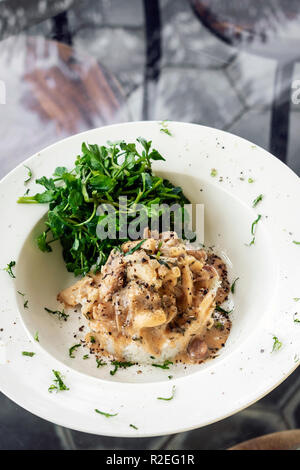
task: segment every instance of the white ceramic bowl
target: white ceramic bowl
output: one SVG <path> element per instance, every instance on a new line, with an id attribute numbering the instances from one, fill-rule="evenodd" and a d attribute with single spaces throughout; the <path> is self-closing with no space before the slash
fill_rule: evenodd
<path id="1" fill-rule="evenodd" d="M 185 194 L 192 202 L 205 204 L 205 243 L 216 247 L 226 255 L 232 264 L 230 271 L 232 279 L 239 277 L 234 300 L 233 327 L 226 346 L 215 360 L 196 366 L 171 366 L 170 370 L 135 366 L 110 375 L 111 366 L 97 368 L 94 358 L 83 360 L 84 348 L 78 349 L 74 359 L 69 358 L 68 349 L 78 341 L 78 327 L 85 323 L 77 312 L 64 323 L 45 312 L 44 307 L 57 309 L 56 294 L 74 281 L 74 277 L 66 271 L 59 246 L 50 254 L 40 253 L 34 242 L 35 235 L 40 232 L 47 209 L 46 205 L 16 205 L 17 197 L 23 194 L 26 171 L 21 164 L 0 183 L 0 205 L 3 223 L 0 262 L 3 267 L 12 259 L 16 260 L 16 280 L 11 280 L 6 272 L 0 272 L 2 300 L 0 343 L 0 388 L 6 395 L 31 412 L 61 425 L 83 431 L 112 436 L 147 436 L 178 432 L 208 424 L 231 414 L 254 402 L 276 386 L 295 369 L 300 348 L 300 326 L 293 321 L 298 304 L 292 299 L 300 296 L 299 277 L 300 247 L 292 242 L 300 240 L 299 208 L 300 190 L 298 177 L 282 163 L 260 148 L 231 134 L 192 124 L 170 123 L 171 137 L 161 132 L 158 122 L 138 122 L 111 126 L 93 130 L 68 138 L 41 151 L 26 162 L 36 177 L 49 176 L 57 166 L 71 167 L 83 141 L 102 144 L 109 140 L 134 141 L 139 135 L 152 140 L 154 145 L 166 158 L 166 162 L 155 162 L 154 171 L 169 178 L 174 184 L 182 186 Z M 52 369 L 61 371 L 70 390 L 49 395 L 48 388 L 53 378 Z M 259 213 L 263 216 L 257 227 L 255 246 L 247 246 L 252 238 L 251 225 Z M 176 387 L 174 400 L 167 402 L 157 400 L 157 396 L 168 396 L 174 383 Z M 120 414 L 110 419 L 95 414 L 95 408 Z M 273 336 L 277 336 L 282 343 L 281 349 L 272 353 Z M 263 201 L 253 209 L 252 202 L 260 194 L 264 195 Z M 37 352 L 33 359 L 22 356 L 23 350 Z M 25 292 L 29 308 L 24 310 L 24 301 L 17 291 Z M 31 194 L 40 188 L 31 182 Z M 217 177 L 211 176 L 211 168 L 217 169 Z M 39 331 L 39 344 L 32 338 Z M 128 424 L 138 426 L 136 430 Z"/>

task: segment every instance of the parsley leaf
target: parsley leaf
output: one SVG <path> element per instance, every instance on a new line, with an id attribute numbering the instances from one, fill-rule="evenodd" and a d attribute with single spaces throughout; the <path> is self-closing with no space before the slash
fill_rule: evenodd
<path id="1" fill-rule="evenodd" d="M 113 361 L 110 363 L 116 367 L 114 369 L 110 371 L 110 375 L 115 375 L 115 374 L 119 368 L 127 368 L 132 366 L 135 365 L 134 363 L 130 362 L 125 362 Z"/>
<path id="2" fill-rule="evenodd" d="M 22 354 L 24 356 L 32 357 L 37 353 L 31 352 L 23 351 Z"/>
<path id="3" fill-rule="evenodd" d="M 13 272 L 12 269 L 16 264 L 16 262 L 15 261 L 11 261 L 11 263 L 10 261 L 5 269 L 4 267 L 4 271 L 5 271 L 11 276 L 9 277 L 15 278 L 16 278 L 16 277 Z"/>
<path id="4" fill-rule="evenodd" d="M 278 337 L 274 336 L 273 337 L 273 341 L 274 341 L 273 345 L 272 352 L 278 351 L 280 350 L 282 346 L 282 342 L 279 341 Z"/>
<path id="5" fill-rule="evenodd" d="M 156 398 L 159 400 L 169 401 L 173 399 L 175 395 L 175 388 L 176 390 L 175 384 L 172 388 L 172 393 L 171 397 L 167 398 L 159 397 Z"/>
<path id="6" fill-rule="evenodd" d="M 69 357 L 71 358 L 75 358 L 75 355 L 74 357 L 73 353 L 77 348 L 81 347 L 81 344 L 77 344 L 73 345 L 73 346 L 69 348 Z"/>
<path id="7" fill-rule="evenodd" d="M 295 322 L 293 323 L 300 323 L 300 319 L 295 317 L 298 315 L 297 311 L 294 315 L 293 321 Z"/>
<path id="8" fill-rule="evenodd" d="M 253 202 L 252 206 L 253 208 L 256 207 L 259 202 L 262 201 L 263 197 L 263 196 L 261 193 Z"/>
<path id="9" fill-rule="evenodd" d="M 134 429 L 137 430 L 138 430 L 138 427 L 134 426 L 136 425 L 130 424 L 129 426 Z"/>
<path id="10" fill-rule="evenodd" d="M 70 389 L 64 384 L 64 383 L 60 372 L 58 371 L 52 370 L 53 373 L 55 377 L 54 382 L 48 389 L 48 390 L 51 394 L 55 389 L 56 392 L 61 391 L 66 391 Z"/>
<path id="11" fill-rule="evenodd" d="M 167 121 L 162 121 L 161 124 L 160 132 L 162 132 L 170 136 L 172 136 L 172 134 L 170 130 L 168 128 Z"/>
<path id="12" fill-rule="evenodd" d="M 24 184 L 28 183 L 32 178 L 32 172 L 30 168 L 28 166 L 24 165 L 24 166 L 28 171 L 28 177 L 24 182 Z"/>
<path id="13" fill-rule="evenodd" d="M 46 307 L 44 307 L 44 310 L 54 315 L 57 315 L 60 320 L 68 321 L 67 320 L 67 318 L 70 316 L 66 314 L 65 315 L 64 310 L 60 311 L 56 310 L 57 311 L 54 311 Z"/>
<path id="14" fill-rule="evenodd" d="M 257 224 L 261 218 L 263 216 L 259 215 L 258 215 L 257 219 L 252 223 L 251 230 L 251 234 L 254 235 L 255 233 L 255 229 Z"/>
<path id="15" fill-rule="evenodd" d="M 95 409 L 95 412 L 106 417 L 107 418 L 113 417 L 118 415 L 118 413 L 112 414 L 100 411 L 101 410 Z"/>
<path id="16" fill-rule="evenodd" d="M 231 291 L 234 295 L 235 292 L 235 289 L 236 283 L 239 279 L 239 277 L 235 279 L 231 286 Z"/>
<path id="17" fill-rule="evenodd" d="M 152 366 L 155 367 L 163 369 L 169 369 L 169 365 L 173 364 L 174 363 L 168 360 L 165 360 L 163 364 L 157 364 L 153 363 Z"/>
<path id="18" fill-rule="evenodd" d="M 215 310 L 219 312 L 225 314 L 223 315 L 228 315 L 232 313 L 233 311 L 233 309 L 229 311 L 227 311 L 218 305 L 216 305 Z"/>
<path id="19" fill-rule="evenodd" d="M 141 248 L 142 244 L 147 240 L 144 239 L 137 244 L 137 245 L 132 248 L 127 252 L 123 255 L 125 256 L 133 254 L 134 252 Z"/>
<path id="20" fill-rule="evenodd" d="M 103 366 L 107 365 L 107 363 L 103 361 L 101 360 L 103 359 L 96 358 L 97 368 L 99 368 Z"/>

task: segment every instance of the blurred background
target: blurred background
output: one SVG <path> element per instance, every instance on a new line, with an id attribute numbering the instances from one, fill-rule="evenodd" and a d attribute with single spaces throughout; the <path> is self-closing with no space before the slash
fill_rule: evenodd
<path id="1" fill-rule="evenodd" d="M 250 140 L 273 153 L 300 175 L 300 4 L 297 0 L 156 0 L 0 0 L 0 177 L 37 151 L 51 143 L 78 132 L 116 122 L 157 119 L 193 122 L 226 130 Z M 245 440 L 269 433 L 300 428 L 300 373 L 298 368 L 281 386 L 256 404 L 232 417 L 204 428 L 171 436 L 137 439 L 120 439 L 89 435 L 53 425 L 28 413 L 0 394 L 0 449 L 225 449 Z"/>

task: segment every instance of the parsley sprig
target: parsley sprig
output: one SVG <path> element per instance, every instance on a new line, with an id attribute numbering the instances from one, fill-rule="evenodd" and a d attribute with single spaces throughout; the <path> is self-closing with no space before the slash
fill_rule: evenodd
<path id="1" fill-rule="evenodd" d="M 278 351 L 280 350 L 282 346 L 282 343 L 283 342 L 279 341 L 278 337 L 274 336 L 273 337 L 273 345 L 272 352 Z"/>
<path id="2" fill-rule="evenodd" d="M 68 321 L 67 320 L 67 318 L 70 316 L 67 314 L 65 314 L 64 310 L 61 311 L 57 310 L 55 311 L 50 309 L 46 307 L 44 307 L 44 310 L 53 315 L 57 315 L 60 320 Z"/>
<path id="3" fill-rule="evenodd" d="M 115 375 L 118 369 L 121 368 L 127 368 L 132 366 L 135 365 L 134 363 L 130 362 L 124 362 L 116 361 L 112 361 L 111 364 L 114 365 L 114 369 L 110 371 L 110 375 Z"/>
<path id="4" fill-rule="evenodd" d="M 252 206 L 253 208 L 257 206 L 257 204 L 263 200 L 263 194 L 261 194 L 253 201 Z"/>
<path id="5" fill-rule="evenodd" d="M 5 270 L 9 275 L 10 277 L 15 279 L 16 277 L 12 270 L 12 269 L 16 264 L 16 262 L 14 261 L 12 261 L 8 263 L 6 268 L 4 268 L 4 272 Z"/>
<path id="6" fill-rule="evenodd" d="M 97 409 L 95 409 L 95 412 L 106 417 L 107 418 L 113 417 L 118 415 L 118 413 L 112 414 L 101 411 Z"/>
<path id="7" fill-rule="evenodd" d="M 31 180 L 33 175 L 32 172 L 32 171 L 28 166 L 24 165 L 24 166 L 28 171 L 28 176 L 26 180 L 25 179 L 24 184 L 26 184 Z"/>
<path id="8" fill-rule="evenodd" d="M 247 245 L 250 246 L 255 244 L 256 236 L 255 237 L 256 229 L 258 227 L 256 227 L 258 223 L 262 217 L 263 216 L 259 214 L 256 220 L 252 223 L 251 228 L 251 233 L 253 236 L 251 242 Z"/>
<path id="9" fill-rule="evenodd" d="M 167 122 L 169 121 L 164 120 L 166 121 L 163 121 L 159 124 L 161 125 L 160 132 L 162 132 L 170 136 L 172 136 L 173 135 L 171 131 L 169 130 Z"/>
<path id="10" fill-rule="evenodd" d="M 163 364 L 160 364 L 152 363 L 152 366 L 155 367 L 160 368 L 165 370 L 166 369 L 170 369 L 169 366 L 170 365 L 174 363 L 168 360 L 165 360 Z"/>
<path id="11" fill-rule="evenodd" d="M 234 295 L 235 291 L 236 283 L 239 279 L 239 277 L 235 279 L 231 286 L 231 293 L 233 293 Z"/>
<path id="12" fill-rule="evenodd" d="M 81 347 L 81 344 L 77 344 L 73 345 L 73 346 L 69 348 L 69 357 L 71 358 L 75 358 L 75 356 L 73 354 L 74 351 L 80 347 Z"/>
<path id="13" fill-rule="evenodd" d="M 218 305 L 216 305 L 215 310 L 227 316 L 228 315 L 232 313 L 233 311 L 233 309 L 229 311 L 228 311 L 224 309 Z"/>
<path id="14" fill-rule="evenodd" d="M 23 351 L 22 354 L 24 356 L 32 357 L 37 353 L 31 352 Z"/>
<path id="15" fill-rule="evenodd" d="M 159 400 L 169 401 L 173 399 L 175 395 L 175 388 L 176 390 L 175 384 L 172 388 L 172 394 L 171 396 L 167 398 L 161 397 L 157 397 L 158 401 Z"/>
<path id="16" fill-rule="evenodd" d="M 55 377 L 54 382 L 48 389 L 48 390 L 51 394 L 53 391 L 59 392 L 57 391 L 68 391 L 69 389 L 64 383 L 60 372 L 55 370 L 52 370 L 53 373 Z"/>
<path id="17" fill-rule="evenodd" d="M 101 360 L 103 359 L 99 358 L 96 358 L 97 369 L 98 368 L 102 367 L 106 365 L 107 365 L 107 363 Z"/>

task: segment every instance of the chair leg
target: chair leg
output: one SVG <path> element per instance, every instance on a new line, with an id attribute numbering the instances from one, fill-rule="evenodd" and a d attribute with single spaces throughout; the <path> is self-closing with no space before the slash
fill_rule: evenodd
<path id="1" fill-rule="evenodd" d="M 61 13 L 60 13 L 52 18 L 52 38 L 57 41 L 65 44 L 72 45 L 72 37 L 69 28 L 67 12 L 65 11 Z"/>
<path id="2" fill-rule="evenodd" d="M 270 140 L 270 149 L 271 153 L 278 157 L 281 161 L 286 162 L 287 158 L 289 131 L 290 109 L 291 91 L 294 63 L 288 62 L 279 62 L 277 65 L 274 92 L 274 98 L 272 108 Z"/>
<path id="3" fill-rule="evenodd" d="M 159 0 L 143 0 L 145 21 L 146 47 L 146 60 L 144 76 L 144 90 L 142 116 L 144 120 L 146 120 L 153 117 L 155 104 L 156 86 L 159 79 L 160 73 L 161 47 L 161 24 Z"/>

